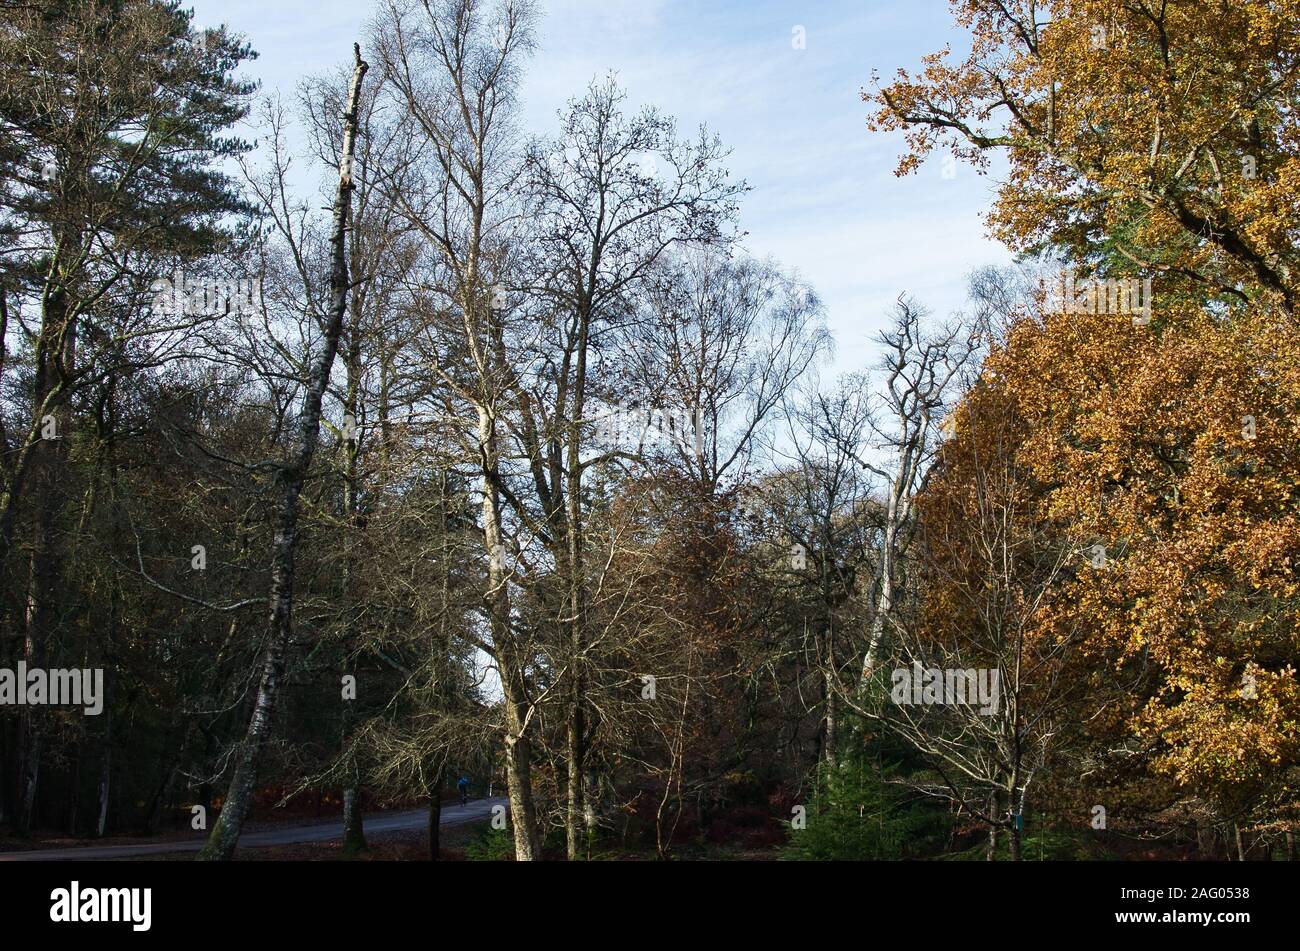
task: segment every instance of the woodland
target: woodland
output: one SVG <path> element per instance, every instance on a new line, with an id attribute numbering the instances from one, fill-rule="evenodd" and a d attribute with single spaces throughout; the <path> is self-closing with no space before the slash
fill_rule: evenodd
<path id="1" fill-rule="evenodd" d="M 0 669 L 103 672 L 100 710 L 0 694 L 0 844 L 46 835 L 203 835 L 202 861 L 232 859 L 246 822 L 312 806 L 344 821 L 343 854 L 366 851 L 366 818 L 391 808 L 428 808 L 425 859 L 444 858 L 439 818 L 464 775 L 473 797 L 504 796 L 504 817 L 474 832 L 473 856 L 516 859 L 1293 859 L 1299 818 L 1300 258 L 1300 3 L 1295 0 L 953 0 L 962 49 L 941 45 L 915 69 L 861 74 L 863 136 L 895 136 L 900 177 L 951 160 L 990 176 L 987 227 L 1016 257 L 970 273 L 964 310 L 941 316 L 901 286 L 864 365 L 835 373 L 825 304 L 795 270 L 741 248 L 749 185 L 730 173 L 728 146 L 708 129 L 687 129 L 610 76 L 594 76 L 547 128 L 525 128 L 518 101 L 545 6 L 535 0 L 377 0 L 361 35 L 338 38 L 337 68 L 272 98 L 245 77 L 253 23 L 200 29 L 177 0 L 0 1 Z"/>

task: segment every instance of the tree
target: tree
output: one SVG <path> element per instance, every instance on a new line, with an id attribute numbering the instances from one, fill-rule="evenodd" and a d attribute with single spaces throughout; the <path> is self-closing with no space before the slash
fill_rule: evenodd
<path id="1" fill-rule="evenodd" d="M 497 663 L 504 697 L 506 767 L 517 860 L 540 858 L 540 840 L 532 788 L 532 723 L 536 708 L 527 672 L 533 659 L 528 637 L 516 629 L 511 609 L 513 574 L 508 558 L 503 466 L 504 421 L 516 369 L 507 351 L 511 307 L 493 290 L 509 244 L 513 207 L 510 188 L 519 175 L 519 162 L 511 152 L 511 121 L 519 60 L 531 48 L 533 8 L 528 2 L 504 2 L 486 10 L 470 0 L 418 4 L 404 1 L 387 3 L 372 28 L 385 88 L 422 140 L 425 161 L 412 168 L 403 188 L 394 191 L 403 216 L 431 247 L 431 280 L 424 290 L 428 370 L 437 384 L 436 395 L 447 418 L 468 420 L 452 433 L 466 459 L 472 459 L 480 482 L 482 540 L 488 575 L 482 602 L 490 633 L 477 643 Z"/>
<path id="2" fill-rule="evenodd" d="M 330 232 L 329 290 L 323 313 L 316 315 L 323 335 L 304 381 L 295 444 L 288 448 L 287 458 L 275 465 L 275 482 L 279 497 L 272 553 L 267 640 L 257 697 L 224 807 L 199 858 L 203 860 L 228 860 L 234 852 L 250 804 L 249 800 L 281 685 L 292 623 L 300 496 L 318 445 L 322 406 L 342 332 L 350 282 L 346 256 L 346 238 L 353 186 L 353 165 L 360 87 L 369 65 L 361 59 L 359 46 L 354 46 L 354 68 L 343 118 L 345 130 L 338 162 L 339 174 Z M 293 241 L 286 222 L 284 236 Z"/>
<path id="3" fill-rule="evenodd" d="M 1048 244 L 1070 249 L 1072 258 L 1089 261 L 1105 248 L 1132 269 L 1194 281 L 1204 296 L 1294 310 L 1297 258 L 1291 235 L 1296 99 L 1300 93 L 1300 10 L 1291 2 L 1261 4 L 1124 2 L 1120 0 L 954 0 L 955 19 L 970 32 L 971 51 L 957 64 L 948 50 L 928 56 L 918 76 L 900 69 L 895 80 L 863 96 L 875 105 L 874 128 L 905 130 L 910 150 L 899 163 L 899 174 L 913 171 L 934 149 L 947 145 L 955 155 L 985 166 L 992 151 L 1004 153 L 1012 166 L 990 218 L 994 233 L 1016 249 L 1029 250 Z"/>
<path id="4" fill-rule="evenodd" d="M 366 592 L 367 526 L 383 518 L 382 507 L 389 502 L 387 484 L 398 474 L 392 462 L 394 443 L 391 432 L 394 389 L 390 382 L 396 374 L 403 340 L 401 308 L 411 300 L 407 284 L 420 253 L 392 198 L 393 171 L 409 160 L 411 135 L 408 125 L 384 114 L 384 99 L 370 87 L 359 99 L 353 174 L 353 210 L 348 242 L 350 320 L 345 323 L 340 343 L 344 378 L 330 388 L 340 411 L 324 422 L 337 438 L 339 491 L 337 516 L 342 537 L 337 557 L 339 568 L 339 626 L 330 634 L 339 641 L 339 674 L 345 674 L 368 655 L 375 632 L 366 630 L 365 618 L 373 615 L 374 605 Z M 326 166 L 340 153 L 344 133 L 334 118 L 345 108 L 350 76 L 341 72 L 304 83 L 299 92 L 300 108 L 307 117 L 316 159 Z M 352 854 L 365 848 L 362 811 L 362 770 L 354 734 L 358 727 L 355 701 L 344 701 L 340 721 L 340 758 L 332 767 L 344 780 L 345 850 Z"/>
<path id="5" fill-rule="evenodd" d="M 73 409 L 78 396 L 111 380 L 121 381 L 176 356 L 196 327 L 211 317 L 170 316 L 148 307 L 151 283 L 172 262 L 192 261 L 216 251 L 233 236 L 222 218 L 248 210 L 217 163 L 249 147 L 222 132 L 246 115 L 249 87 L 229 74 L 252 51 L 224 30 L 191 33 L 188 13 L 160 0 L 99 0 L 4 9 L 0 150 L 24 160 L 3 182 L 4 229 L 14 239 L 5 252 L 0 287 L 6 336 L 11 316 L 25 339 L 31 378 L 4 396 L 26 405 L 5 408 L 17 431 L 6 428 L 0 515 L 0 564 L 6 579 L 28 578 L 24 590 L 9 586 L 4 592 L 4 613 L 26 629 L 24 657 L 33 667 L 42 665 L 60 622 L 60 586 L 66 554 L 60 522 L 74 427 Z M 40 731 L 35 713 L 25 709 L 19 751 L 21 778 L 16 814 L 20 830 L 29 826 L 41 760 Z M 15 534 L 23 511 L 31 514 L 31 550 L 25 573 L 13 566 Z"/>
<path id="6" fill-rule="evenodd" d="M 1080 546 L 1053 532 L 1035 506 L 1042 489 L 1018 463 L 1016 449 L 1023 438 L 1013 383 L 1000 376 L 981 380 L 955 409 L 952 437 L 941 446 L 941 457 L 917 500 L 917 528 L 906 586 L 891 622 L 889 655 L 894 662 L 890 700 L 878 718 L 889 732 L 905 740 L 938 775 L 909 781 L 930 795 L 945 798 L 990 828 L 989 858 L 993 858 L 998 830 L 1006 830 L 1012 860 L 1021 859 L 1021 837 L 1031 786 L 1042 780 L 1082 698 L 1079 653 L 1083 637 L 1080 623 L 1049 631 L 1044 619 L 1053 613 L 1064 582 L 1077 563 Z M 928 679 L 937 672 L 944 679 L 932 685 Z"/>
<path id="7" fill-rule="evenodd" d="M 923 327 L 924 312 L 913 302 L 901 296 L 895 307 L 893 327 L 882 334 L 884 390 L 881 396 L 883 421 L 872 426 L 887 457 L 883 464 L 860 459 L 863 465 L 884 482 L 884 520 L 875 566 L 871 613 L 872 620 L 863 655 L 861 682 L 868 683 L 874 675 L 883 639 L 892 620 L 898 584 L 915 530 L 914 502 L 925 481 L 934 456 L 939 426 L 953 397 L 960 373 L 976 354 L 978 338 L 975 328 L 958 323 L 932 330 Z"/>
<path id="8" fill-rule="evenodd" d="M 868 623 L 866 614 L 880 540 L 883 511 L 876 496 L 877 478 L 862 461 L 872 437 L 872 396 L 868 379 L 852 374 L 829 389 L 814 380 L 800 400 L 785 409 L 790 463 L 755 487 L 776 527 L 778 562 L 802 610 L 792 620 L 797 644 L 813 634 L 808 666 L 820 672 L 822 717 L 821 758 L 830 769 L 837 766 L 841 723 L 839 694 L 845 689 L 845 667 L 855 667 L 857 632 Z"/>
<path id="9" fill-rule="evenodd" d="M 623 358 L 637 393 L 643 400 L 689 411 L 696 417 L 694 438 L 674 441 L 662 456 L 692 476 L 705 492 L 716 493 L 748 479 L 784 403 L 804 374 L 830 353 L 831 339 L 825 327 L 823 306 L 812 288 L 771 261 L 760 261 L 706 248 L 687 251 L 666 262 L 651 287 L 643 318 L 628 329 Z"/>
<path id="10" fill-rule="evenodd" d="M 594 659 L 588 625 L 588 545 L 584 535 L 584 471 L 603 462 L 608 446 L 584 453 L 592 444 L 593 395 L 619 390 L 618 378 L 600 379 L 592 365 L 614 363 L 617 328 L 627 320 L 660 259 L 683 245 L 722 245 L 744 184 L 728 182 L 721 143 L 702 129 L 697 141 L 678 141 L 674 123 L 650 107 L 631 117 L 623 112 L 624 95 L 611 76 L 569 104 L 561 135 L 554 142 L 535 145 L 528 158 L 527 181 L 535 230 L 528 236 L 532 290 L 541 300 L 546 331 L 534 359 L 540 370 L 533 392 L 519 388 L 519 434 L 528 463 L 539 517 L 567 590 L 558 623 L 567 630 L 567 643 L 556 660 L 567 672 L 566 751 L 567 768 L 566 847 L 569 860 L 577 858 L 584 814 L 582 787 L 593 782 L 584 763 L 590 739 L 587 721 L 595 712 L 583 697 Z"/>

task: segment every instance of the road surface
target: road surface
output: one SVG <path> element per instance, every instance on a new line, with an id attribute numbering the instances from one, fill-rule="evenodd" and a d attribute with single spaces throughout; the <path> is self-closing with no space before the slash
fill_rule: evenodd
<path id="1" fill-rule="evenodd" d="M 197 833 L 193 840 L 173 840 L 131 845 L 75 847 L 37 851 L 0 852 L 0 861 L 49 861 L 115 859 L 154 854 L 199 851 L 206 837 Z M 246 833 L 240 837 L 239 849 L 324 841 L 342 838 L 343 822 L 337 821 Z M 367 835 L 427 828 L 428 809 L 419 809 L 400 812 L 366 815 L 363 829 Z M 507 804 L 506 797 L 473 800 L 466 805 L 444 805 L 441 812 L 441 825 L 458 825 L 489 817 L 494 806 Z"/>

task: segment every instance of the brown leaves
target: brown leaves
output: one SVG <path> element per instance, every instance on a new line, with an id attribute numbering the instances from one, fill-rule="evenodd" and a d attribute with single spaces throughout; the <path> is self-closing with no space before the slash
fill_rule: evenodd
<path id="1" fill-rule="evenodd" d="M 1203 793 L 1221 796 L 1293 763 L 1300 752 L 1300 690 L 1292 665 L 1300 650 L 1296 565 L 1300 554 L 1300 440 L 1293 414 L 1300 397 L 1293 375 L 1276 371 L 1300 361 L 1295 341 L 1271 319 L 1245 314 L 1231 324 L 1189 307 L 1157 311 L 1153 330 L 1136 329 L 1121 315 L 1050 315 L 1042 325 L 1026 317 L 1013 329 L 1006 348 L 990 356 L 982 383 L 968 399 L 964 417 L 977 421 L 971 438 L 947 444 L 943 472 L 930 488 L 928 511 L 941 493 L 973 492 L 983 460 L 1009 449 L 1023 485 L 1035 489 L 1017 513 L 1025 533 L 1044 527 L 1064 544 L 1089 545 L 1099 538 L 1107 553 L 1101 568 L 1081 557 L 1032 636 L 1051 641 L 1082 629 L 1095 672 L 1114 685 L 1138 665 L 1148 671 L 1133 695 L 1128 731 L 1155 744 L 1154 768 Z M 992 405 L 1013 406 L 1020 438 L 1000 449 L 989 441 L 1001 438 L 987 423 Z M 951 610 L 951 593 L 935 591 L 936 618 Z M 1077 711 L 1081 721 L 1093 717 L 1092 694 Z"/>
<path id="2" fill-rule="evenodd" d="M 1162 4 L 1152 8 L 1109 0 L 1064 0 L 1039 6 L 989 0 L 964 0 L 954 6 L 957 19 L 971 31 L 971 53 L 955 65 L 947 49 L 926 59 L 918 75 L 900 70 L 894 81 L 865 96 L 876 106 L 872 128 L 905 131 L 908 149 L 897 170 L 905 175 L 938 147 L 982 165 L 991 149 L 1004 149 L 1012 167 L 989 218 L 994 234 L 1014 248 L 1027 251 L 1046 241 L 1083 250 L 1123 231 L 1122 250 L 1140 264 L 1190 274 L 1213 289 L 1235 288 L 1244 280 L 1291 311 L 1299 256 L 1291 239 L 1299 165 L 1296 111 L 1289 106 L 1300 94 L 1300 4 Z"/>

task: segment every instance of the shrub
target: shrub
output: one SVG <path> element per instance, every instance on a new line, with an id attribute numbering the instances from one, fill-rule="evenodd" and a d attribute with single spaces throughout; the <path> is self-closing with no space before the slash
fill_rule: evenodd
<path id="1" fill-rule="evenodd" d="M 466 847 L 466 858 L 471 861 L 504 861 L 513 859 L 515 851 L 513 834 L 508 830 L 494 829 L 484 825 Z"/>
<path id="2" fill-rule="evenodd" d="M 949 820 L 945 812 L 933 803 L 919 799 L 904 787 L 888 782 L 888 774 L 874 764 L 845 761 L 835 768 L 821 767 L 818 772 L 815 792 L 806 806 L 806 826 L 802 829 L 791 828 L 785 858 L 799 860 L 901 859 L 929 853 L 943 842 Z"/>

